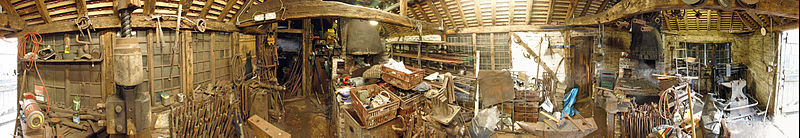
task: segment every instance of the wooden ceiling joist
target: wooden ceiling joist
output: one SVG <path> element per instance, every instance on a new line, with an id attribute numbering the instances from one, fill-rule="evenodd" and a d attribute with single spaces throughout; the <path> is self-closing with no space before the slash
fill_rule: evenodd
<path id="1" fill-rule="evenodd" d="M 359 6 L 351 5 L 345 3 L 332 1 L 297 1 L 284 4 L 285 12 L 277 14 L 283 17 L 278 17 L 286 20 L 310 18 L 345 18 L 368 19 L 375 20 L 379 22 L 386 23 L 408 27 L 421 27 L 425 30 L 431 30 L 439 32 L 443 31 L 439 25 L 423 21 L 413 19 L 393 13 L 386 12 L 376 9 Z M 250 7 L 245 14 L 241 15 L 241 20 L 252 19 L 254 15 L 251 13 L 265 13 L 278 11 L 281 7 L 280 5 L 271 5 L 268 3 L 261 3 Z M 280 19 L 273 19 L 271 20 L 246 22 L 239 25 L 239 27 L 244 27 L 267 23 L 277 22 Z"/>
<path id="2" fill-rule="evenodd" d="M 32 25 L 25 26 L 22 32 L 36 32 L 40 34 L 45 34 L 65 32 L 77 31 L 77 27 L 73 21 L 59 21 L 46 24 Z M 92 27 L 96 29 L 101 29 L 120 28 L 120 19 L 116 16 L 103 16 L 101 17 L 92 17 L 92 23 L 93 21 Z M 131 15 L 131 26 L 135 28 L 154 28 L 157 26 L 156 21 L 152 20 L 148 20 L 149 16 L 143 15 Z M 231 23 L 225 23 L 217 21 L 206 21 L 207 29 L 208 30 L 231 32 L 236 32 L 240 30 L 233 24 Z M 174 28 L 176 24 L 166 24 L 162 23 L 161 26 L 167 28 Z M 193 26 L 181 26 L 182 29 L 193 29 Z M 193 20 L 193 17 L 186 17 Z"/>
<path id="3" fill-rule="evenodd" d="M 203 8 L 199 16 L 199 18 L 205 19 L 207 15 L 210 8 L 211 7 L 212 7 L 214 0 L 206 0 Z"/>
<path id="4" fill-rule="evenodd" d="M 568 11 L 566 15 L 565 20 L 573 19 L 572 18 L 572 17 L 576 8 L 578 4 L 578 0 L 571 0 L 570 5 L 568 8 Z"/>
<path id="5" fill-rule="evenodd" d="M 76 10 L 76 11 L 79 17 L 87 16 L 88 14 L 88 10 L 86 6 L 86 1 L 84 0 L 75 0 L 76 8 L 75 6 Z"/>
<path id="6" fill-rule="evenodd" d="M 155 10 L 156 0 L 144 0 L 143 14 L 146 15 L 148 15 L 153 14 Z"/>
<path id="7" fill-rule="evenodd" d="M 609 1 L 610 0 L 603 0 L 603 1 L 600 6 L 596 11 L 595 13 L 598 13 L 604 10 L 606 7 Z"/>
<path id="8" fill-rule="evenodd" d="M 430 1 L 428 1 L 428 4 L 432 5 L 434 9 L 434 11 L 438 14 L 440 19 L 442 19 L 442 23 L 443 22 L 445 21 L 443 20 L 439 10 L 438 9 L 439 6 L 441 6 L 446 14 L 443 15 L 446 15 L 450 23 L 450 26 L 453 28 L 457 27 L 456 26 L 455 22 L 454 22 L 452 14 L 446 9 L 447 7 L 447 5 L 445 1 L 443 0 L 439 0 L 439 5 L 437 5 Z M 446 26 L 446 23 L 445 24 Z"/>
<path id="9" fill-rule="evenodd" d="M 2 10 L 3 9 L 10 15 L 15 16 L 19 16 L 18 12 L 15 9 L 8 0 L 0 0 L 0 6 L 2 6 Z"/>
<path id="10" fill-rule="evenodd" d="M 480 3 L 480 0 L 474 0 L 473 2 L 474 8 L 474 12 L 476 16 L 478 22 L 478 26 L 484 26 L 483 19 L 480 6 L 479 7 Z"/>
<path id="11" fill-rule="evenodd" d="M 755 13 L 751 11 L 746 11 L 746 14 L 756 22 L 760 27 L 764 27 L 766 25 L 759 16 Z"/>
<path id="12" fill-rule="evenodd" d="M 250 8 L 251 5 L 253 0 L 245 0 L 245 4 L 244 2 L 241 7 L 240 6 L 237 12 L 236 12 L 234 16 L 236 16 L 230 20 L 228 21 L 231 22 L 238 23 L 240 19 L 236 18 L 239 17 L 248 9 L 244 9 L 246 8 Z"/>
<path id="13" fill-rule="evenodd" d="M 629 17 L 640 14 L 665 10 L 684 9 L 709 9 L 729 11 L 747 11 L 762 14 L 768 14 L 797 19 L 800 18 L 799 13 L 796 9 L 800 8 L 797 0 L 761 0 L 755 8 L 733 7 L 723 7 L 717 4 L 713 1 L 707 1 L 695 6 L 688 5 L 682 2 L 682 0 L 623 0 L 607 10 L 593 15 L 579 17 L 568 21 L 568 25 L 589 25 L 607 23 L 622 18 Z"/>
<path id="14" fill-rule="evenodd" d="M 583 8 L 581 13 L 580 16 L 583 16 L 587 14 L 590 6 L 592 5 L 592 0 L 587 0 L 584 5 L 584 8 Z"/>
<path id="15" fill-rule="evenodd" d="M 238 0 L 228 0 L 225 5 L 225 6 L 218 17 L 217 21 L 224 21 L 224 19 L 225 19 L 227 15 L 230 11 L 233 5 L 235 5 L 235 2 Z"/>
<path id="16" fill-rule="evenodd" d="M 743 15 L 739 12 L 734 12 L 739 18 L 744 25 L 745 23 L 745 26 L 749 29 L 747 30 L 751 30 L 752 28 L 749 22 L 749 21 L 746 20 Z"/>
<path id="17" fill-rule="evenodd" d="M 553 9 L 555 5 L 556 0 L 550 0 L 549 5 L 548 12 L 547 10 L 547 15 L 546 19 L 545 24 L 550 24 L 553 14 Z"/>
<path id="18" fill-rule="evenodd" d="M 531 13 L 532 14 L 531 12 L 533 7 L 533 0 L 527 0 L 526 10 L 525 15 L 525 25 L 529 25 L 531 21 L 531 15 L 532 17 Z"/>
<path id="19" fill-rule="evenodd" d="M 45 23 L 49 23 L 53 21 L 51 17 L 50 16 L 49 12 L 47 8 L 46 3 L 44 3 L 44 0 L 35 0 L 35 4 L 39 14 L 41 16 Z"/>
<path id="20" fill-rule="evenodd" d="M 468 26 L 467 23 L 466 17 L 464 13 L 463 7 L 461 1 L 462 0 L 456 0 L 456 4 L 458 8 L 460 16 L 462 20 L 463 26 L 466 27 Z"/>
<path id="21" fill-rule="evenodd" d="M 492 0 L 491 5 L 491 13 L 492 25 L 495 26 L 497 25 L 496 14 L 497 10 L 496 9 L 497 2 L 496 4 L 497 1 L 496 0 Z"/>

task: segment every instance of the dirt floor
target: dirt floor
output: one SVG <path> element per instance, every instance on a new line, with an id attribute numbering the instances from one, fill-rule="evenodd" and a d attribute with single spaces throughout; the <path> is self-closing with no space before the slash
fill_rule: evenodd
<path id="1" fill-rule="evenodd" d="M 313 138 L 334 137 L 334 132 L 331 123 L 330 117 L 325 114 L 322 109 L 315 105 L 316 99 L 313 101 L 308 98 L 285 103 L 284 109 L 285 109 L 284 115 L 275 125 L 292 135 L 292 137 Z"/>

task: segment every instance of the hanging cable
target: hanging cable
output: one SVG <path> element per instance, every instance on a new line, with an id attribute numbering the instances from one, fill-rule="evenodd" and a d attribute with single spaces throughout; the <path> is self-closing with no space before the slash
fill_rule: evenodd
<path id="1" fill-rule="evenodd" d="M 49 112 L 45 112 L 45 117 L 49 113 L 51 105 L 50 104 L 50 99 L 49 94 L 42 78 L 39 72 L 36 60 L 36 56 L 42 37 L 40 34 L 33 32 L 27 32 L 22 38 L 21 43 L 18 43 L 18 58 L 27 60 L 28 62 L 26 65 L 26 70 L 34 69 L 42 85 L 43 90 L 46 97 L 47 111 Z M 28 42 L 29 39 L 32 44 L 35 44 L 30 47 L 31 51 L 24 51 L 29 48 L 27 47 Z M 33 54 L 29 56 L 25 56 L 25 53 L 29 53 L 29 52 Z"/>

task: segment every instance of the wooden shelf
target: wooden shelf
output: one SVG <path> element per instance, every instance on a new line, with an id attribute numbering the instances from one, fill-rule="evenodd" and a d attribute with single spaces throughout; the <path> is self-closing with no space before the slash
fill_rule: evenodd
<path id="1" fill-rule="evenodd" d="M 83 59 L 77 60 L 43 60 L 37 59 L 36 62 L 39 63 L 89 63 L 100 62 L 104 61 L 102 59 L 98 59 L 84 60 Z M 20 61 L 28 62 L 30 60 L 24 59 L 20 59 Z"/>
<path id="2" fill-rule="evenodd" d="M 447 64 L 460 64 L 465 63 L 470 61 L 461 60 L 445 59 L 423 56 L 419 58 L 423 60 L 430 61 L 439 62 Z M 391 53 L 391 55 L 403 57 L 410 58 L 417 58 L 417 56 L 412 54 L 395 53 Z"/>

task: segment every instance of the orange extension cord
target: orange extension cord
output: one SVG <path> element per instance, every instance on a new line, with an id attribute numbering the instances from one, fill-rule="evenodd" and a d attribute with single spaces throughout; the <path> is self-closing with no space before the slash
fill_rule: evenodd
<path id="1" fill-rule="evenodd" d="M 42 38 L 40 34 L 33 32 L 27 32 L 23 37 L 20 44 L 19 42 L 18 45 L 18 55 L 19 59 L 27 59 L 29 63 L 25 65 L 27 66 L 26 70 L 35 69 L 37 75 L 41 83 L 42 83 L 42 87 L 47 97 L 46 101 L 47 105 L 47 111 L 49 111 L 44 113 L 46 117 L 50 110 L 50 99 L 49 94 L 39 72 L 36 60 L 36 56 L 32 56 L 27 58 L 24 55 L 29 52 L 33 53 L 35 55 L 36 53 L 39 49 L 39 45 Z M 31 46 L 31 51 L 26 52 L 25 50 L 27 49 L 28 40 L 34 44 L 35 45 Z"/>

